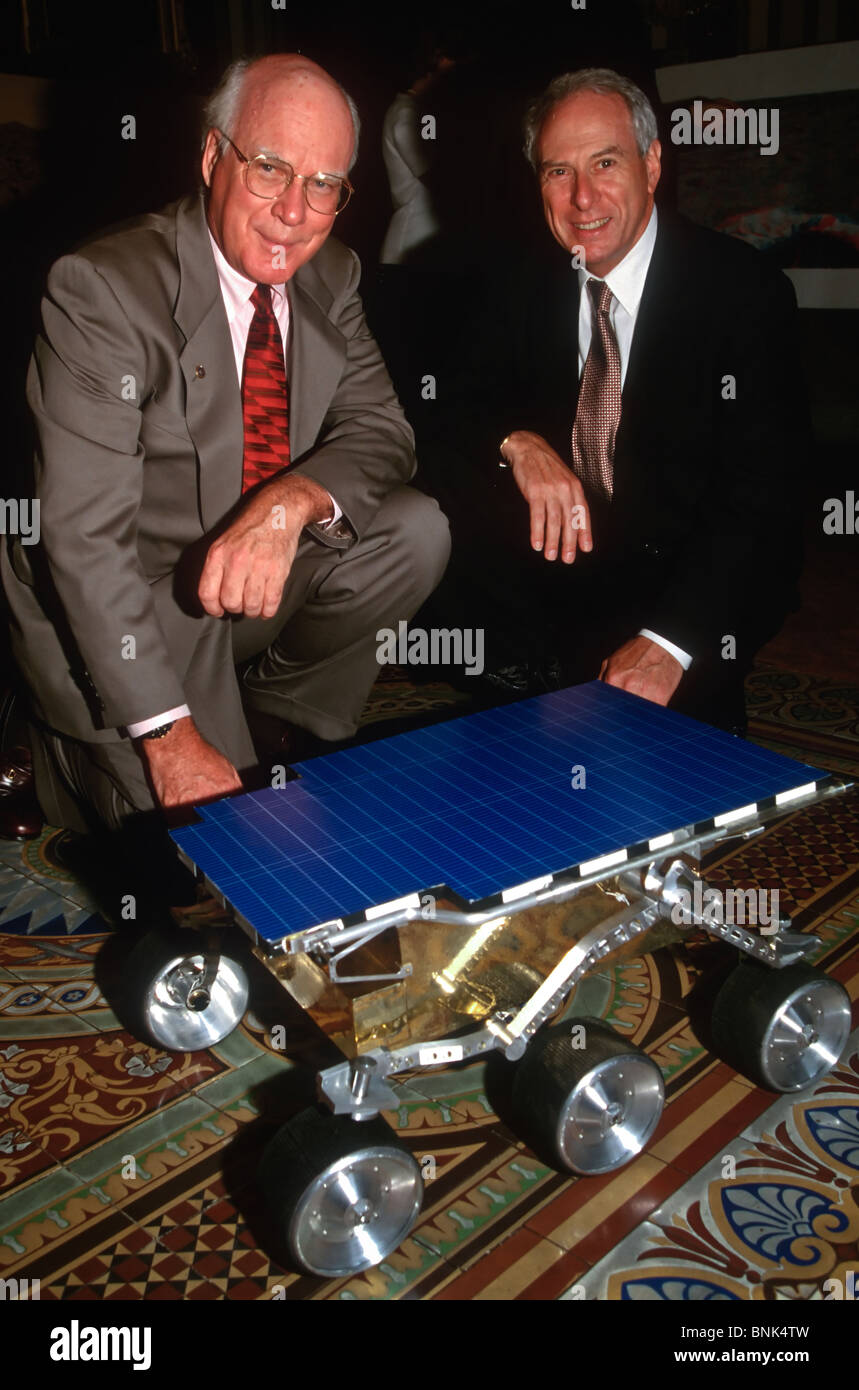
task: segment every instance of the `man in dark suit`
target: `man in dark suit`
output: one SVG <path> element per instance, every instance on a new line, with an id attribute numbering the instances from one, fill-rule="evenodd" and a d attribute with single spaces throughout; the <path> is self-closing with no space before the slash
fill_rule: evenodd
<path id="1" fill-rule="evenodd" d="M 435 504 L 406 485 L 414 471 L 413 439 L 361 310 L 356 255 L 330 237 L 336 214 L 348 201 L 358 130 L 355 108 L 337 83 L 302 56 L 282 55 L 232 66 L 209 104 L 202 170 L 205 191 L 64 256 L 51 271 L 27 390 L 38 433 L 35 495 L 40 500 L 41 546 L 4 548 L 2 562 L 15 655 L 32 693 L 38 791 L 49 820 L 76 828 L 122 825 L 137 813 L 183 806 L 238 790 L 255 757 L 244 708 L 332 741 L 351 735 L 376 673 L 376 630 L 411 615 L 442 575 L 449 547 L 446 521 Z"/>
<path id="2" fill-rule="evenodd" d="M 788 280 L 748 247 L 654 208 L 661 152 L 653 109 L 640 89 L 607 69 L 591 69 L 557 78 L 528 113 L 525 148 L 537 175 L 545 220 L 563 255 L 510 272 L 496 291 L 491 335 L 494 345 L 480 369 L 492 387 L 488 398 L 476 386 L 469 414 L 491 424 L 508 471 L 454 519 L 455 554 L 483 589 L 485 620 L 493 624 L 491 593 L 516 593 L 506 620 L 535 633 L 550 629 L 568 682 L 596 678 L 738 731 L 744 724 L 742 682 L 757 649 L 776 631 L 793 601 L 800 544 L 797 475 L 805 424 L 797 373 L 794 294 Z M 493 458 L 487 433 L 473 448 Z"/>

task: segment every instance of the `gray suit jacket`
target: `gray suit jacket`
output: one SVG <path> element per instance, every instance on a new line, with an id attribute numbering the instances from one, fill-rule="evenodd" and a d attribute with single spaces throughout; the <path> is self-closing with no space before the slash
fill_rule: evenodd
<path id="1" fill-rule="evenodd" d="M 176 566 L 185 551 L 223 521 L 241 494 L 243 439 L 241 400 L 231 341 L 200 197 L 193 196 L 104 237 L 54 264 L 42 305 L 43 325 L 29 370 L 28 397 L 37 428 L 34 495 L 40 499 L 41 545 L 3 547 L 2 573 L 12 618 L 13 649 L 44 721 L 62 733 L 93 742 L 117 738 L 116 728 L 186 702 L 203 623 L 216 624 L 223 668 L 235 686 L 230 660 L 230 623 L 187 612 L 174 596 Z M 361 536 L 387 492 L 414 474 L 413 440 L 356 293 L 360 270 L 355 254 L 331 238 L 289 283 L 291 326 L 288 363 L 291 451 L 295 466 L 334 494 L 354 535 L 313 532 L 321 545 L 347 546 Z M 243 726 L 237 756 L 247 752 L 245 727 L 232 693 L 233 719 Z"/>

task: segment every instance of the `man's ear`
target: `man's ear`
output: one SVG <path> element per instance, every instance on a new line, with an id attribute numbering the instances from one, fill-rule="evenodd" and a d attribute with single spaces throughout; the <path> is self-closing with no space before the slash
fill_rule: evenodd
<path id="1" fill-rule="evenodd" d="M 220 156 L 218 145 L 218 133 L 211 128 L 207 134 L 202 157 L 201 166 L 203 180 L 207 188 L 211 186 L 211 181 L 215 166 Z"/>
<path id="2" fill-rule="evenodd" d="M 661 174 L 661 143 L 655 139 L 651 144 L 644 158 L 648 177 L 648 191 L 652 194 L 657 187 Z"/>

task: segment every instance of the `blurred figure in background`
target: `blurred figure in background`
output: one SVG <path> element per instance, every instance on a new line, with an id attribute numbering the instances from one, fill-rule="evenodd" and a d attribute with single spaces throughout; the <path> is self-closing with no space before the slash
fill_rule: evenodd
<path id="1" fill-rule="evenodd" d="M 407 263 L 411 253 L 438 234 L 440 225 L 429 190 L 422 180 L 430 167 L 434 143 L 421 137 L 421 100 L 430 95 L 440 76 L 454 66 L 455 61 L 437 47 L 430 57 L 426 71 L 413 82 L 406 92 L 399 92 L 385 114 L 382 136 L 382 152 L 395 210 L 387 230 L 380 255 L 382 265 Z"/>

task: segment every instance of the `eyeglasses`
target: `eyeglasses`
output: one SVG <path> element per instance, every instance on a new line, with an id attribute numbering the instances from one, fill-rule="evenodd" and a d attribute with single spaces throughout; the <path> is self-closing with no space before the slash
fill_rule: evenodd
<path id="1" fill-rule="evenodd" d="M 335 216 L 345 208 L 355 190 L 347 178 L 319 172 L 311 175 L 298 175 L 291 165 L 260 153 L 251 159 L 245 156 L 228 136 L 219 131 L 245 167 L 244 174 L 246 186 L 253 195 L 268 200 L 273 200 L 287 191 L 297 177 L 302 181 L 305 199 L 309 207 L 315 212 Z"/>

